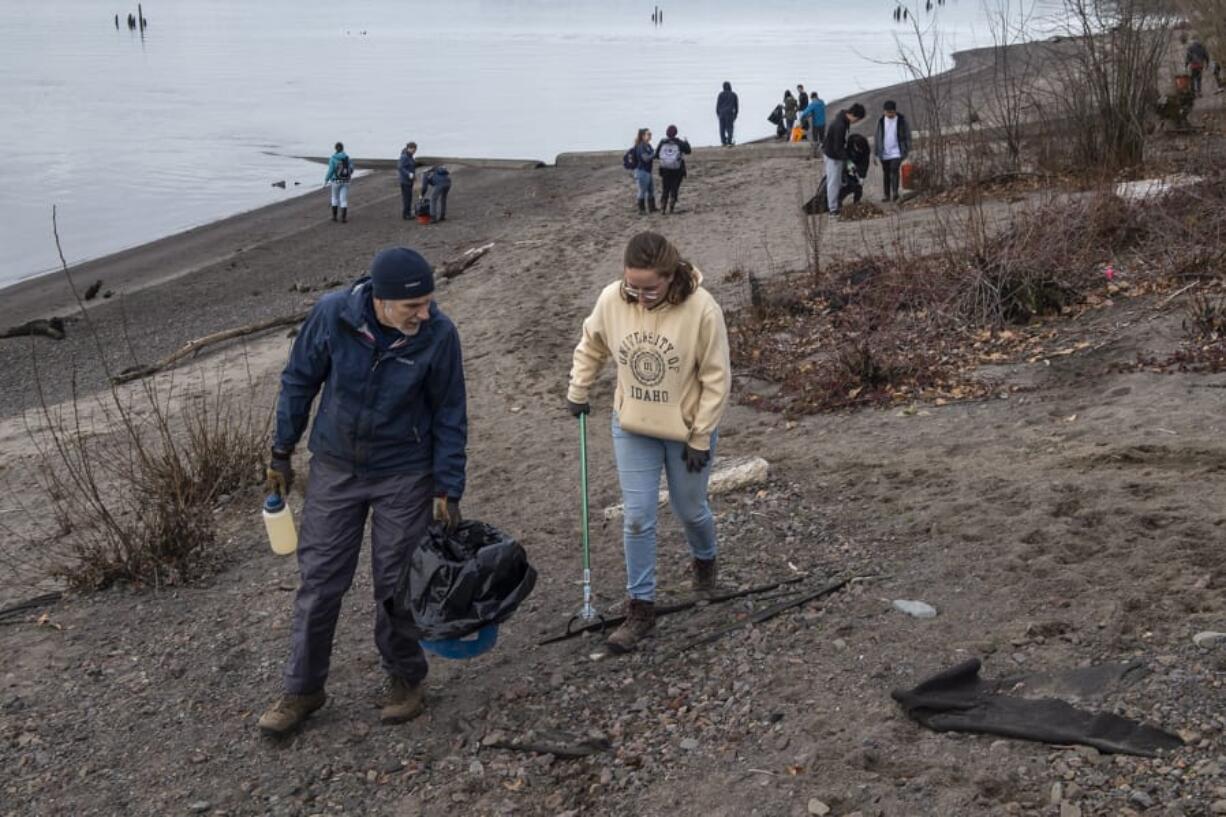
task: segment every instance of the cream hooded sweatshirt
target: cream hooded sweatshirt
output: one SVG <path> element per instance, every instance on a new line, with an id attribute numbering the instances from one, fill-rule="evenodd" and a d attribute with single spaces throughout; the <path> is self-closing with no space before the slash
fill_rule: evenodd
<path id="1" fill-rule="evenodd" d="M 624 301 L 620 280 L 604 288 L 590 316 L 584 321 L 582 337 L 574 353 L 568 396 L 570 402 L 587 403 L 589 390 L 606 360 L 613 356 L 617 364 L 617 385 L 614 406 L 621 428 L 632 433 L 687 443 L 696 450 L 709 450 L 710 437 L 722 418 L 730 391 L 731 377 L 727 333 L 722 310 L 708 291 L 701 287 L 702 274 L 695 268 L 698 287 L 681 305 L 663 303 L 652 310 Z"/>

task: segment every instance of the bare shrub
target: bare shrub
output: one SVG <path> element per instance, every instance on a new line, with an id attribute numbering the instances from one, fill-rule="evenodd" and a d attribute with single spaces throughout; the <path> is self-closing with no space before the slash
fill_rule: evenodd
<path id="1" fill-rule="evenodd" d="M 221 369 L 212 380 L 202 373 L 198 383 L 180 387 L 172 378 L 150 379 L 126 389 L 114 385 L 93 398 L 78 394 L 74 382 L 70 400 L 53 406 L 45 396 L 36 352 L 32 351 L 39 408 L 27 420 L 27 431 L 35 448 L 40 499 L 46 510 L 27 508 L 33 518 L 51 516 L 55 530 L 32 537 L 31 547 L 47 547 L 52 573 L 76 590 L 100 589 L 119 581 L 158 586 L 181 583 L 206 570 L 218 558 L 213 510 L 220 495 L 254 482 L 266 447 L 272 414 L 266 397 L 262 400 L 246 367 L 246 388 L 230 389 Z M 82 317 L 100 348 L 100 339 L 78 295 Z M 64 274 L 75 296 L 78 291 L 61 256 Z M 100 365 L 108 366 L 99 347 Z"/>
<path id="2" fill-rule="evenodd" d="M 1067 33 L 1076 46 L 1062 55 L 1054 103 L 1069 124 L 1066 134 L 1072 139 L 1077 163 L 1110 171 L 1140 164 L 1144 157 L 1147 123 L 1153 116 L 1158 96 L 1158 76 L 1168 51 L 1173 18 L 1166 4 L 1145 0 L 1064 0 L 1064 10 L 1069 21 Z"/>
<path id="3" fill-rule="evenodd" d="M 1205 293 L 1197 293 L 1190 300 L 1187 306 L 1183 327 L 1191 339 L 1198 341 L 1216 341 L 1226 336 L 1226 297 L 1209 295 Z"/>
<path id="4" fill-rule="evenodd" d="M 922 124 L 922 137 L 915 140 L 916 165 L 923 168 L 923 173 L 915 181 L 927 190 L 942 190 L 948 182 L 949 157 L 947 135 L 953 100 L 952 62 L 940 23 L 939 9 L 933 9 L 931 2 L 924 3 L 928 12 L 925 23 L 918 1 L 913 9 L 909 3 L 899 3 L 894 18 L 909 30 L 904 34 L 895 34 L 897 53 L 894 61 L 912 81 L 909 90 L 911 96 L 910 107 Z"/>

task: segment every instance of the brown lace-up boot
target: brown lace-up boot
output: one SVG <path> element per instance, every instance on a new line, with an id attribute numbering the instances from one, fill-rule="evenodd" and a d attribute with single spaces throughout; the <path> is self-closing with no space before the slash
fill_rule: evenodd
<path id="1" fill-rule="evenodd" d="M 629 599 L 626 619 L 621 625 L 607 640 L 607 645 L 610 651 L 616 654 L 623 654 L 634 650 L 639 641 L 648 635 L 655 627 L 655 606 L 653 602 Z"/>
<path id="2" fill-rule="evenodd" d="M 692 564 L 692 589 L 696 594 L 707 595 L 715 592 L 717 585 L 718 572 L 716 559 L 705 560 L 695 558 Z"/>
<path id="3" fill-rule="evenodd" d="M 326 701 L 326 694 L 321 690 L 313 693 L 298 695 L 285 694 L 259 718 L 258 726 L 263 733 L 274 737 L 283 737 L 301 725 L 309 715 L 323 706 Z"/>
<path id="4" fill-rule="evenodd" d="M 393 676 L 389 676 L 387 695 L 380 713 L 380 721 L 385 724 L 397 724 L 406 722 L 415 718 L 424 711 L 424 697 L 422 684 L 413 684 L 403 679 Z"/>

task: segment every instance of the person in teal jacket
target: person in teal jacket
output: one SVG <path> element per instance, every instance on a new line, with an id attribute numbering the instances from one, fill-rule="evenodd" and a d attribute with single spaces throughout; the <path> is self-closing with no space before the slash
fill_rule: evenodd
<path id="1" fill-rule="evenodd" d="M 352 177 L 353 167 L 350 157 L 345 153 L 343 143 L 337 142 L 335 146 L 335 152 L 330 158 L 324 182 L 331 185 L 331 198 L 332 220 L 337 221 L 339 211 L 341 223 L 347 222 L 347 215 L 349 192 L 349 184 Z"/>
<path id="2" fill-rule="evenodd" d="M 811 156 L 816 157 L 820 150 L 825 135 L 826 115 L 826 104 L 815 91 L 810 97 L 808 105 L 800 112 L 800 118 L 802 122 L 807 120 L 809 124 L 809 138 L 811 142 Z"/>

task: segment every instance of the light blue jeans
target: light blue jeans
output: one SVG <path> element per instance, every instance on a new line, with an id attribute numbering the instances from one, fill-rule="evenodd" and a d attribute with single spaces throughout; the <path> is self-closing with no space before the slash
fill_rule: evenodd
<path id="1" fill-rule="evenodd" d="M 331 206 L 348 208 L 349 192 L 349 183 L 336 180 L 331 181 Z"/>
<path id="2" fill-rule="evenodd" d="M 650 171 L 640 168 L 634 171 L 635 179 L 637 186 L 637 197 L 639 201 L 646 201 L 654 198 L 654 178 Z"/>
<path id="3" fill-rule="evenodd" d="M 682 523 L 691 554 L 696 558 L 706 560 L 715 558 L 717 552 L 715 522 L 708 501 L 707 490 L 719 432 L 712 433 L 709 464 L 702 472 L 692 473 L 687 470 L 683 455 L 685 444 L 623 431 L 615 414 L 612 424 L 614 450 L 624 506 L 624 547 L 627 575 L 627 594 L 632 599 L 654 601 L 656 588 L 656 528 L 661 470 L 666 473 L 671 510 Z"/>

